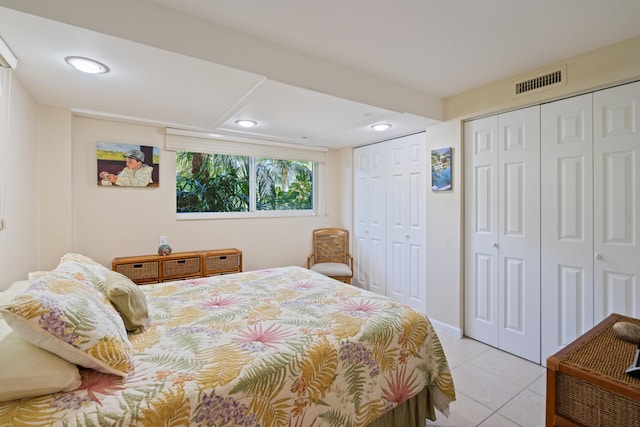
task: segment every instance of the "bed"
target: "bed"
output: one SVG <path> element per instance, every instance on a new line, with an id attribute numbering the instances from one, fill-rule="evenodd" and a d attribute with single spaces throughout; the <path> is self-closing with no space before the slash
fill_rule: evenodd
<path id="1" fill-rule="evenodd" d="M 49 355 L 77 370 L 63 376 L 67 381 L 60 390 L 21 391 L 18 395 L 5 394 L 0 406 L 0 425 L 63 426 L 135 425 L 300 427 L 305 426 L 425 426 L 425 417 L 435 420 L 436 410 L 448 416 L 449 403 L 456 399 L 453 382 L 441 343 L 426 316 L 385 297 L 334 280 L 300 267 L 288 267 L 140 286 L 124 286 L 117 302 L 111 293 L 113 272 L 80 254 L 66 254 L 54 271 L 32 274 L 29 280 L 12 286 L 0 311 L 14 338 L 34 351 L 46 348 Z M 16 355 L 10 365 L 27 358 Z M 0 365 L 4 373 L 14 367 Z M 62 370 L 47 367 L 47 372 Z"/>

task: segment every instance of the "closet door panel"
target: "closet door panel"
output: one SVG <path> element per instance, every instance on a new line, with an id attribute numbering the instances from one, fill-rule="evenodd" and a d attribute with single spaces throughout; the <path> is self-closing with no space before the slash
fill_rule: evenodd
<path id="1" fill-rule="evenodd" d="M 541 295 L 543 303 L 541 307 L 541 358 L 543 365 L 547 358 L 593 327 L 593 174 L 592 94 L 584 95 L 546 104 L 541 107 L 541 231 L 542 256 L 541 261 Z"/>
<path id="2" fill-rule="evenodd" d="M 406 226 L 406 216 L 407 206 L 403 204 L 406 199 L 406 177 L 400 166 L 393 166 L 396 162 L 402 163 L 401 157 L 403 153 L 397 148 L 391 150 L 392 154 L 392 172 L 389 178 L 390 180 L 387 211 L 388 213 L 388 226 L 387 243 L 389 250 L 389 255 L 387 258 L 387 296 L 392 297 L 396 301 L 404 303 L 406 298 L 407 276 L 406 264 L 408 264 L 404 254 L 407 252 Z"/>
<path id="3" fill-rule="evenodd" d="M 598 322 L 613 312 L 640 318 L 640 177 L 638 169 L 640 162 L 640 81 L 600 91 L 594 93 L 594 249 L 594 290 L 595 294 L 594 311 L 594 321 Z"/>
<path id="4" fill-rule="evenodd" d="M 501 310 L 498 331 L 499 348 L 537 363 L 540 361 L 540 107 L 531 107 L 499 115 L 498 120 L 498 161 L 500 173 L 498 189 L 500 202 L 498 213 L 500 227 L 498 237 L 499 246 L 498 251 L 500 267 L 498 280 L 499 286 L 498 303 Z"/>
<path id="5" fill-rule="evenodd" d="M 387 189 L 385 178 L 385 169 L 382 164 L 384 152 L 381 147 L 374 147 L 369 201 L 369 224 L 368 228 L 369 248 L 369 260 L 368 264 L 369 278 L 369 290 L 382 294 L 386 293 L 385 272 L 384 264 L 385 260 L 385 246 L 386 242 L 385 235 L 386 214 L 385 197 Z"/>
<path id="6" fill-rule="evenodd" d="M 407 304 L 415 308 L 417 307 L 422 312 L 426 311 L 426 284 L 424 281 L 426 271 L 425 267 L 426 263 L 426 251 L 425 246 L 414 236 L 423 234 L 425 230 L 424 223 L 426 215 L 423 205 L 425 197 L 426 186 L 424 173 L 419 171 L 410 171 L 408 175 L 407 188 L 408 205 L 407 218 L 407 231 L 406 235 L 407 247 Z M 411 157 L 414 158 L 417 153 L 413 153 Z"/>
<path id="7" fill-rule="evenodd" d="M 427 184 L 430 178 L 430 169 L 427 156 L 426 137 L 425 133 L 420 133 L 402 138 L 407 149 L 407 163 L 405 167 L 407 174 L 407 200 L 405 205 L 408 207 L 406 237 L 407 245 L 407 270 L 409 275 L 407 286 L 406 304 L 421 312 L 426 314 L 426 275 L 427 255 L 426 246 L 427 242 L 426 233 L 426 198 Z"/>
<path id="8" fill-rule="evenodd" d="M 384 159 L 386 158 L 385 147 L 379 144 L 354 149 L 354 196 L 355 200 L 354 213 L 354 285 L 382 294 L 386 293 L 385 284 L 385 220 L 386 211 L 385 199 L 386 189 Z"/>
<path id="9" fill-rule="evenodd" d="M 427 165 L 425 133 L 421 133 L 388 141 L 390 162 L 388 169 L 389 191 L 387 211 L 387 243 L 391 256 L 387 256 L 387 288 L 390 292 L 389 296 L 422 312 L 426 312 L 426 230 L 425 226 L 426 216 L 426 181 Z"/>
<path id="10" fill-rule="evenodd" d="M 465 145 L 465 223 L 465 335 L 493 346 L 498 346 L 498 172 L 498 122 L 497 115 L 465 123 L 464 137 Z"/>
<path id="11" fill-rule="evenodd" d="M 368 289 L 369 241 L 368 231 L 369 223 L 369 198 L 371 193 L 370 186 L 370 153 L 364 148 L 354 149 L 354 273 L 353 284 L 363 288 Z"/>

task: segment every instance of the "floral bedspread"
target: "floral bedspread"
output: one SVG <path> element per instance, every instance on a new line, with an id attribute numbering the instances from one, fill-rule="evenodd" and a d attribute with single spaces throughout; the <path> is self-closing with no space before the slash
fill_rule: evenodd
<path id="1" fill-rule="evenodd" d="M 82 385 L 75 391 L 4 403 L 0 403 L 0 425 L 109 426 L 282 426 L 365 426 L 426 387 L 430 388 L 431 400 L 441 412 L 447 412 L 449 402 L 455 399 L 454 387 L 445 355 L 435 332 L 425 316 L 388 298 L 337 282 L 303 268 L 288 267 L 237 274 L 143 286 L 149 304 L 151 323 L 143 333 L 128 336 L 134 348 L 133 366 L 127 379 L 82 368 Z"/>

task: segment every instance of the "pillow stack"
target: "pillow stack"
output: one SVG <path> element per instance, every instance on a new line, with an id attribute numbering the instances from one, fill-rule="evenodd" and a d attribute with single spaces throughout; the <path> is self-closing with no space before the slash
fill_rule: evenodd
<path id="1" fill-rule="evenodd" d="M 14 332 L 0 315 L 0 402 L 64 391 L 72 391 L 81 385 L 81 377 L 77 366 L 51 353 L 33 345 Z M 0 306 L 9 303 L 13 297 L 25 291 L 29 285 L 28 281 L 15 282 L 8 290 L 0 293 Z"/>
<path id="2" fill-rule="evenodd" d="M 0 293 L 0 367 L 11 367 L 0 371 L 0 401 L 10 400 L 75 389 L 81 384 L 77 365 L 126 378 L 131 364 L 132 348 L 127 336 L 127 331 L 141 332 L 148 320 L 148 311 L 145 297 L 139 289 L 126 277 L 113 272 L 89 258 L 78 254 L 66 254 L 54 271 L 40 272 L 30 277 L 31 282 L 20 282 L 13 285 L 10 291 Z"/>

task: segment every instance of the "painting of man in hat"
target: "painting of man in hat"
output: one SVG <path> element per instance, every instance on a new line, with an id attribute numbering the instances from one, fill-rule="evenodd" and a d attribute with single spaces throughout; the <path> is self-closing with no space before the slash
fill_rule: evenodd
<path id="1" fill-rule="evenodd" d="M 154 152 L 157 147 L 136 146 L 121 144 L 98 143 L 98 162 L 100 185 L 110 185 L 134 187 L 145 187 L 154 184 L 153 175 L 154 168 L 147 163 L 147 155 L 144 151 L 148 152 L 151 158 L 150 162 L 153 162 Z M 122 160 L 114 162 L 118 157 L 124 160 L 125 166 L 120 171 L 114 170 L 115 164 L 121 164 Z M 111 160 L 103 159 L 108 156 Z M 101 153 L 103 158 L 101 163 Z"/>

